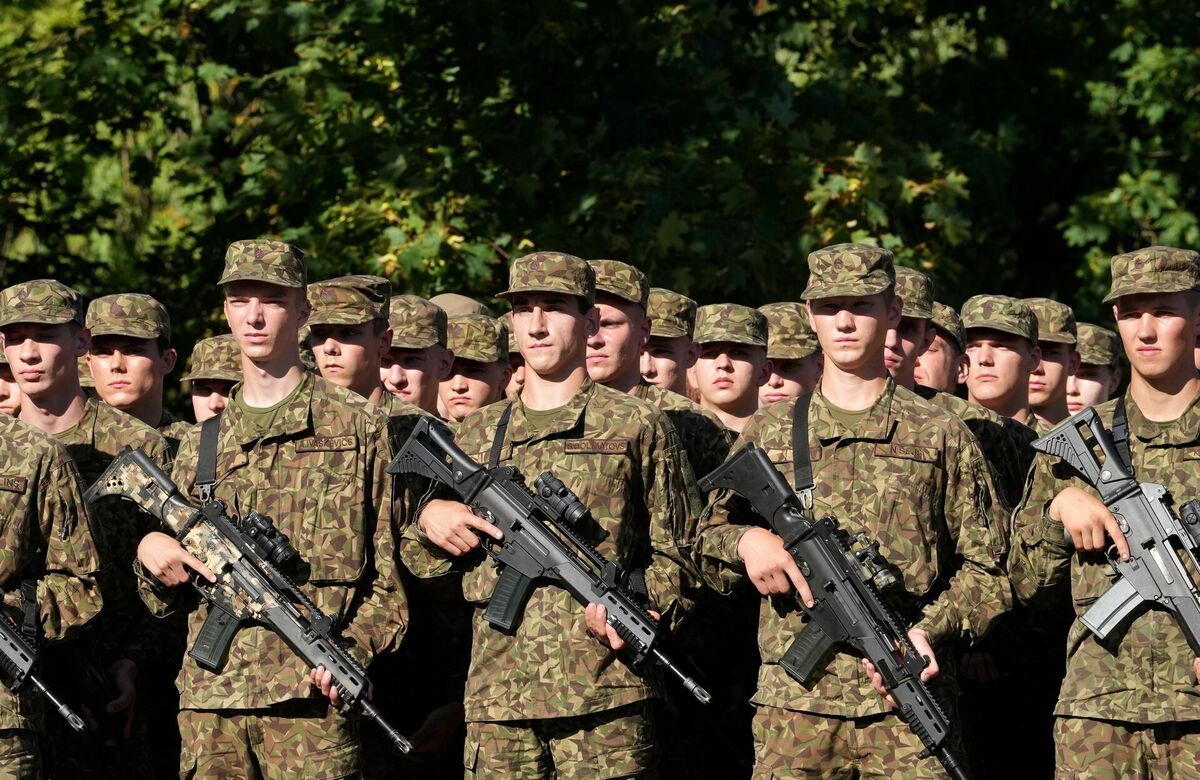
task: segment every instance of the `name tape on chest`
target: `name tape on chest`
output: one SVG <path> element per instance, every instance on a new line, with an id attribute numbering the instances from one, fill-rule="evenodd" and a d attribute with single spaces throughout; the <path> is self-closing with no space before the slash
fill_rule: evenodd
<path id="1" fill-rule="evenodd" d="M 22 493 L 27 489 L 27 482 L 26 478 L 17 476 L 0 475 L 0 490 Z"/>
<path id="2" fill-rule="evenodd" d="M 903 458 L 925 462 L 933 463 L 937 462 L 938 456 L 937 448 L 916 445 L 904 443 L 880 443 L 875 446 L 875 456 Z"/>
<path id="3" fill-rule="evenodd" d="M 628 454 L 631 449 L 631 441 L 627 439 L 578 439 L 564 441 L 564 454 Z"/>
<path id="4" fill-rule="evenodd" d="M 356 446 L 356 437 L 351 435 L 343 436 L 317 436 L 298 441 L 295 446 L 296 452 L 341 451 L 353 450 Z"/>

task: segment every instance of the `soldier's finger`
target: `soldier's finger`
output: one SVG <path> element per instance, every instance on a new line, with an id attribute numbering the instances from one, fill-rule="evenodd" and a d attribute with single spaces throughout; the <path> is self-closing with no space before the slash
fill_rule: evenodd
<path id="1" fill-rule="evenodd" d="M 501 530 L 491 523 L 484 519 L 475 515 L 471 515 L 467 522 L 470 526 L 488 535 L 497 540 L 503 539 L 503 534 Z"/>
<path id="2" fill-rule="evenodd" d="M 1125 536 L 1115 518 L 1110 512 L 1105 519 L 1105 529 L 1117 549 L 1121 560 L 1128 560 L 1130 552 L 1128 542 Z"/>
<path id="3" fill-rule="evenodd" d="M 1194 658 L 1193 661 L 1193 669 L 1194 681 L 1198 684 L 1200 684 L 1200 658 Z"/>
<path id="4" fill-rule="evenodd" d="M 181 562 L 193 571 L 199 574 L 210 582 L 215 582 L 217 578 L 214 572 L 196 557 L 186 550 L 182 550 L 181 558 Z"/>
<path id="5" fill-rule="evenodd" d="M 784 572 L 792 585 L 795 589 L 798 596 L 803 603 L 810 608 L 814 606 L 815 602 L 810 588 L 794 559 L 789 557 L 784 566 Z"/>

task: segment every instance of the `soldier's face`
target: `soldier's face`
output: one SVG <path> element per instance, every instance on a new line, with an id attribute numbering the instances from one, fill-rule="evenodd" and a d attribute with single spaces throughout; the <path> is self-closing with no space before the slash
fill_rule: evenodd
<path id="1" fill-rule="evenodd" d="M 19 411 L 22 394 L 19 386 L 13 376 L 10 366 L 6 364 L 0 364 L 0 414 L 17 415 Z"/>
<path id="2" fill-rule="evenodd" d="M 1109 399 L 1120 383 L 1120 370 L 1112 366 L 1088 364 L 1082 364 L 1067 378 L 1067 404 L 1069 413 L 1073 415 L 1083 409 L 1103 403 Z"/>
<path id="3" fill-rule="evenodd" d="M 766 382 L 759 389 L 760 404 L 764 405 L 792 399 L 812 391 L 819 382 L 823 365 L 823 357 L 819 351 L 802 359 L 786 359 L 772 358 L 771 363 L 771 371 Z"/>
<path id="4" fill-rule="evenodd" d="M 966 355 L 970 364 L 966 381 L 971 399 L 991 409 L 1011 414 L 1017 406 L 1023 408 L 1028 405 L 1028 384 L 1029 374 L 1040 358 L 1040 351 L 1026 339 L 1019 336 L 988 329 L 971 329 L 967 334 Z"/>
<path id="5" fill-rule="evenodd" d="M 1113 309 L 1125 353 L 1135 374 L 1151 381 L 1186 376 L 1195 372 L 1194 359 L 1200 316 L 1197 307 L 1200 296 L 1192 291 L 1164 294 L 1143 294 L 1118 297 Z"/>
<path id="6" fill-rule="evenodd" d="M 699 347 L 687 336 L 671 337 L 651 336 L 643 350 L 640 357 L 640 369 L 642 377 L 648 382 L 662 388 L 686 395 L 687 387 L 686 371 L 694 365 L 699 353 Z"/>
<path id="7" fill-rule="evenodd" d="M 884 360 L 886 368 L 895 380 L 904 386 L 912 384 L 917 357 L 929 346 L 934 335 L 928 320 L 902 316 L 897 327 L 888 330 L 884 346 Z"/>
<path id="8" fill-rule="evenodd" d="M 448 419 L 458 423 L 472 412 L 500 399 L 503 388 L 507 385 L 510 371 L 507 362 L 496 361 L 488 363 L 461 358 L 454 358 L 449 378 L 440 383 L 439 394 Z"/>
<path id="9" fill-rule="evenodd" d="M 626 377 L 635 372 L 639 372 L 639 358 L 642 348 L 649 339 L 650 323 L 640 306 L 609 295 L 600 294 L 595 306 L 598 317 L 598 329 L 588 337 L 586 356 L 588 372 L 593 381 L 603 384 Z"/>
<path id="10" fill-rule="evenodd" d="M 263 282 L 239 281 L 224 285 L 224 312 L 231 331 L 244 357 L 256 363 L 266 363 L 298 359 L 297 339 L 300 328 L 307 319 L 310 307 L 303 291 Z"/>
<path id="11" fill-rule="evenodd" d="M 336 324 L 312 325 L 310 329 L 310 342 L 317 368 L 321 376 L 364 397 L 369 397 L 378 387 L 381 379 L 380 368 L 384 356 L 390 348 L 391 330 L 386 327 L 379 327 L 374 321 L 352 325 Z"/>
<path id="12" fill-rule="evenodd" d="M 953 393 L 958 383 L 966 382 L 966 359 L 954 342 L 946 338 L 936 328 L 932 328 L 934 335 L 928 347 L 919 356 L 914 367 L 914 378 L 917 383 L 943 392 Z"/>
<path id="13" fill-rule="evenodd" d="M 1029 390 L 1029 404 L 1036 408 L 1056 403 L 1066 395 L 1067 377 L 1076 370 L 1079 361 L 1078 354 L 1072 345 L 1053 342 L 1039 342 L 1041 359 L 1030 375 L 1028 382 Z"/>
<path id="14" fill-rule="evenodd" d="M 883 351 L 888 330 L 899 326 L 901 302 L 898 297 L 887 298 L 881 294 L 868 296 L 844 296 L 811 300 L 808 304 L 811 322 L 825 357 L 826 363 L 848 373 L 873 370 L 883 362 Z"/>
<path id="15" fill-rule="evenodd" d="M 5 354 L 14 378 L 23 393 L 33 399 L 51 398 L 57 395 L 77 393 L 79 389 L 77 359 L 87 352 L 90 338 L 87 330 L 71 323 L 49 325 L 36 323 L 15 323 L 2 328 Z"/>
<path id="16" fill-rule="evenodd" d="M 115 335 L 93 337 L 87 357 L 88 365 L 93 378 L 96 392 L 104 402 L 115 408 L 127 411 L 133 410 L 155 399 L 161 399 L 164 378 L 174 367 L 177 355 L 173 349 L 162 351 L 155 340 Z"/>
<path id="17" fill-rule="evenodd" d="M 231 391 L 235 383 L 227 380 L 211 379 L 193 379 L 191 383 L 191 401 L 195 419 L 198 424 L 217 415 L 227 406 Z"/>
<path id="18" fill-rule="evenodd" d="M 526 365 L 526 371 L 545 377 L 558 377 L 567 375 L 584 361 L 587 340 L 598 328 L 598 314 L 594 306 L 583 312 L 579 300 L 573 296 L 557 293 L 526 293 L 513 296 L 513 333 Z"/>
<path id="19" fill-rule="evenodd" d="M 769 378 L 771 363 L 766 357 L 766 350 L 762 347 L 729 342 L 712 342 L 700 345 L 699 356 L 691 371 L 696 386 L 706 406 L 739 414 L 748 406 L 756 407 L 758 402 L 758 388 Z"/>
<path id="20" fill-rule="evenodd" d="M 437 412 L 437 406 L 439 383 L 448 376 L 453 360 L 453 354 L 440 344 L 421 349 L 391 348 L 382 356 L 378 375 L 388 391 L 428 412 Z"/>

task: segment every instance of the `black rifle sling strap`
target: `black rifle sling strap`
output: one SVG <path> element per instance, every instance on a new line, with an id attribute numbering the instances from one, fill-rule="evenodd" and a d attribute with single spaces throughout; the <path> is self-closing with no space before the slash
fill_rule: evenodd
<path id="1" fill-rule="evenodd" d="M 808 440 L 809 416 L 812 394 L 807 393 L 797 397 L 793 411 L 792 440 L 794 475 L 794 489 L 806 510 L 812 507 L 812 490 L 814 483 Z"/>
<path id="2" fill-rule="evenodd" d="M 499 465 L 500 457 L 502 450 L 507 428 L 511 417 L 513 407 L 513 403 L 509 401 L 498 422 L 489 457 L 488 468 L 493 469 Z"/>
<path id="3" fill-rule="evenodd" d="M 198 451 L 198 458 L 195 484 L 198 496 L 205 505 L 212 500 L 216 479 L 216 465 L 220 420 L 221 415 L 219 413 L 201 423 L 201 433 Z"/>
<path id="4" fill-rule="evenodd" d="M 40 631 L 40 619 L 37 600 L 37 579 L 28 578 L 21 582 L 20 588 L 22 603 L 22 616 L 21 633 L 33 648 L 38 646 Z"/>
<path id="5" fill-rule="evenodd" d="M 1112 435 L 1115 446 L 1130 474 L 1134 474 L 1134 467 L 1128 442 L 1129 436 L 1125 396 L 1121 395 L 1117 400 L 1113 416 Z"/>

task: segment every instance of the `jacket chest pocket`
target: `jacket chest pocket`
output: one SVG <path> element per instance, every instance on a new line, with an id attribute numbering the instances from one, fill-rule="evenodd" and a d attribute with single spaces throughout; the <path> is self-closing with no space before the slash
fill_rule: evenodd
<path id="1" fill-rule="evenodd" d="M 942 477 L 937 448 L 898 443 L 876 445 L 874 462 L 878 470 L 873 481 L 882 488 L 880 512 L 874 536 L 885 559 L 902 573 L 906 589 L 917 595 L 923 595 L 933 588 L 941 572 L 941 545 L 950 543 L 944 532 L 940 506 L 942 502 Z"/>
<path id="2" fill-rule="evenodd" d="M 372 535 L 368 523 L 368 510 L 362 475 L 365 468 L 355 436 L 317 438 L 287 443 L 281 451 L 281 484 L 277 493 L 280 506 L 288 509 L 287 520 L 283 519 L 284 512 L 275 518 L 277 527 L 289 534 L 295 547 L 311 566 L 310 582 L 316 585 L 346 583 L 358 580 L 366 566 L 366 540 Z"/>

